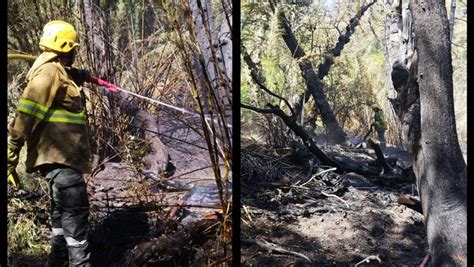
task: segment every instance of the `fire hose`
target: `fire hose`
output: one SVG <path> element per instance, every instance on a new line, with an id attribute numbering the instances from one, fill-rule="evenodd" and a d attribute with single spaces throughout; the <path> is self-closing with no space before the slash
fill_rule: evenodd
<path id="1" fill-rule="evenodd" d="M 121 91 L 139 98 L 153 103 L 173 109 L 192 116 L 197 117 L 202 116 L 198 113 L 189 111 L 183 108 L 177 107 L 152 98 L 141 95 L 122 88 L 118 86 L 96 77 L 91 76 L 88 82 L 101 86 L 107 89 L 112 92 Z M 33 61 L 37 58 L 37 56 L 25 54 L 9 53 L 8 55 L 8 59 L 22 59 L 26 60 Z M 206 120 L 211 120 L 208 115 L 204 115 Z M 232 125 L 226 124 L 228 128 L 232 128 Z"/>

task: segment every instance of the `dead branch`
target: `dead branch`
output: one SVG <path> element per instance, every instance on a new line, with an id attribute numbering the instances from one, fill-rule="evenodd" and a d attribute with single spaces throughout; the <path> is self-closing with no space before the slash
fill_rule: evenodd
<path id="1" fill-rule="evenodd" d="M 371 5 L 375 4 L 376 0 L 362 7 L 354 17 L 350 19 L 349 23 L 346 27 L 346 31 L 343 35 L 339 36 L 338 41 L 334 47 L 329 52 L 335 57 L 339 56 L 344 47 L 350 40 L 350 36 L 355 32 L 355 28 L 359 23 L 361 18 Z M 334 59 L 326 59 L 323 63 L 318 66 L 318 75 L 321 80 L 326 76 L 329 71 L 331 65 L 334 63 Z"/>
<path id="2" fill-rule="evenodd" d="M 306 256 L 300 253 L 292 251 L 285 249 L 282 247 L 273 243 L 268 242 L 264 240 L 254 239 L 242 239 L 241 242 L 247 244 L 253 245 L 257 245 L 269 251 L 269 252 L 273 252 L 274 251 L 279 253 L 293 255 L 302 258 L 311 263 L 312 261 Z"/>
<path id="3" fill-rule="evenodd" d="M 258 67 L 252 60 L 245 47 L 241 42 L 241 51 L 243 55 L 244 60 L 247 64 L 250 70 L 250 75 L 253 81 L 263 90 L 272 96 L 273 96 L 283 101 L 289 108 L 292 116 L 294 112 L 292 107 L 286 98 L 284 98 L 274 93 L 264 85 L 265 81 L 265 79 Z"/>
<path id="4" fill-rule="evenodd" d="M 334 197 L 341 201 L 349 208 L 350 208 L 347 202 L 347 201 L 344 200 L 338 196 L 334 194 L 324 193 L 326 192 L 321 191 L 321 194 L 327 197 Z"/>
<path id="5" fill-rule="evenodd" d="M 364 263 L 368 263 L 372 260 L 376 260 L 380 263 L 382 263 L 382 261 L 379 257 L 378 255 L 373 255 L 369 256 L 364 259 L 356 264 L 355 263 L 355 267 L 356 267 Z"/>
<path id="6" fill-rule="evenodd" d="M 300 137 L 307 148 L 321 160 L 325 164 L 332 166 L 339 167 L 339 164 L 332 159 L 327 156 L 324 152 L 319 149 L 315 142 L 308 134 L 304 128 L 299 125 L 294 119 L 283 112 L 280 107 L 269 104 L 266 105 L 273 111 L 272 113 L 278 116 L 282 119 L 286 126 L 288 126 L 296 135 Z"/>
<path id="7" fill-rule="evenodd" d="M 332 168 L 321 171 L 314 175 L 306 182 L 301 185 L 302 186 L 304 186 L 313 180 L 317 177 L 322 175 L 323 174 L 328 172 L 337 170 L 338 169 L 334 167 Z"/>
<path id="8" fill-rule="evenodd" d="M 242 103 L 240 103 L 240 105 L 243 109 L 244 108 L 260 113 L 268 114 L 270 113 L 274 113 L 273 110 L 269 109 L 267 109 L 259 108 Z"/>
<path id="9" fill-rule="evenodd" d="M 252 107 L 241 103 L 241 107 L 242 107 L 258 112 L 262 111 L 262 113 L 271 113 L 276 115 L 282 119 L 286 126 L 290 128 L 296 135 L 302 139 L 303 143 L 313 155 L 315 155 L 323 164 L 328 165 L 332 167 L 336 167 L 338 172 L 353 172 L 364 175 L 376 176 L 380 174 L 377 171 L 369 169 L 363 166 L 336 160 L 331 158 L 322 151 L 318 147 L 316 143 L 310 136 L 303 127 L 298 124 L 294 119 L 286 114 L 279 106 L 275 106 L 271 104 L 267 104 L 267 109 L 263 109 Z"/>
<path id="10" fill-rule="evenodd" d="M 250 221 L 251 222 L 253 223 L 253 219 L 252 219 L 249 211 L 246 205 L 242 205 L 242 206 Z"/>
<path id="11" fill-rule="evenodd" d="M 429 252 L 423 259 L 419 266 L 421 267 L 425 267 L 429 265 L 426 265 L 429 263 L 431 256 Z"/>

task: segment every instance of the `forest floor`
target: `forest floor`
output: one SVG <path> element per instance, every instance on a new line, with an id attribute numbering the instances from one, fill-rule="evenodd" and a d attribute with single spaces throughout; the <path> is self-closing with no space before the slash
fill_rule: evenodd
<path id="1" fill-rule="evenodd" d="M 205 261 L 220 260 L 224 258 L 223 253 L 224 242 L 218 238 L 219 223 L 223 216 L 215 181 L 205 142 L 196 131 L 192 130 L 192 123 L 200 123 L 193 119 L 181 120 L 170 115 L 160 121 L 160 138 L 167 148 L 176 171 L 167 179 L 147 178 L 136 168 L 124 162 L 106 162 L 102 168 L 87 180 L 90 205 L 90 226 L 89 238 L 92 254 L 92 262 L 94 266 L 154 266 L 158 265 L 175 266 L 200 266 Z M 37 222 L 39 217 L 44 219 L 34 226 L 40 228 L 40 233 L 32 243 L 41 244 L 45 248 L 42 253 L 30 253 L 25 250 L 14 252 L 9 258 L 9 266 L 43 266 L 47 256 L 49 247 L 47 243 L 50 238 L 49 201 L 46 190 L 39 188 L 22 196 L 9 195 L 9 212 L 15 212 L 16 206 L 12 202 L 19 201 L 32 208 L 24 212 L 31 221 Z"/>
<path id="2" fill-rule="evenodd" d="M 242 266 L 353 266 L 370 256 L 374 259 L 359 266 L 414 266 L 420 263 L 426 254 L 427 248 L 426 234 L 422 215 L 397 203 L 398 196 L 416 194 L 414 178 L 391 180 L 385 177 L 366 177 L 354 173 L 338 174 L 332 171 L 329 166 L 322 166 L 305 162 L 302 158 L 311 158 L 308 154 L 297 152 L 293 149 L 273 150 L 261 145 L 249 142 L 241 151 L 243 173 L 241 194 L 242 210 L 241 226 L 242 230 L 241 260 Z M 373 165 L 375 161 L 374 151 L 370 149 L 358 149 L 342 146 L 327 146 L 322 148 L 326 153 L 353 160 L 363 165 Z M 407 169 L 411 163 L 407 152 L 390 146 L 385 153 L 392 163 Z M 375 260 L 376 255 L 381 261 Z"/>

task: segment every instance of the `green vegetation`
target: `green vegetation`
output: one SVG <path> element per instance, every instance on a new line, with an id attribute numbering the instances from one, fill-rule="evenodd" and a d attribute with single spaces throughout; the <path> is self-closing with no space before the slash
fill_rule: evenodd
<path id="1" fill-rule="evenodd" d="M 276 7 L 283 9 L 296 38 L 316 71 L 318 67 L 326 58 L 334 62 L 328 74 L 322 81 L 326 95 L 338 121 L 347 134 L 363 136 L 372 118 L 371 105 L 377 104 L 383 108 L 389 123 L 389 129 L 386 134 L 387 141 L 394 145 L 400 145 L 400 135 L 398 119 L 390 105 L 388 99 L 391 83 L 385 45 L 385 7 L 383 3 L 374 4 L 362 18 L 354 33 L 338 57 L 330 57 L 329 53 L 345 30 L 347 23 L 360 7 L 349 0 L 331 1 L 331 6 L 322 2 L 317 2 L 310 5 L 302 4 L 283 4 Z M 291 101 L 298 95 L 303 93 L 306 87 L 299 68 L 282 39 L 280 30 L 275 22 L 274 13 L 268 4 L 243 3 L 241 8 L 242 34 L 242 43 L 259 67 L 265 78 L 267 87 L 274 92 Z M 466 40 L 465 5 L 464 1 L 458 1 L 453 46 L 453 57 L 456 109 L 460 142 L 465 144 L 466 115 L 464 100 L 466 89 L 466 56 L 465 44 Z M 283 102 L 264 93 L 251 79 L 246 64 L 242 60 L 241 95 L 241 102 L 262 108 L 268 103 L 277 104 L 288 113 L 289 111 Z M 243 131 L 247 129 L 245 125 L 261 125 L 268 120 L 267 115 L 262 115 L 242 108 Z M 316 115 L 318 122 L 314 131 L 318 134 L 326 131 L 317 112 L 313 108 L 314 103 L 311 99 L 304 107 L 304 120 Z M 277 129 L 266 128 L 259 131 L 265 133 Z M 266 140 L 271 144 L 273 140 Z"/>

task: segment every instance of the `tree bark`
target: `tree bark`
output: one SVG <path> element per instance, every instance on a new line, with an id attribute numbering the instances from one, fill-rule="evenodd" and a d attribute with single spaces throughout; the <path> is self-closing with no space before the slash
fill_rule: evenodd
<path id="1" fill-rule="evenodd" d="M 406 3 L 395 1 L 392 7 L 394 14 L 389 33 L 389 54 L 392 64 L 391 80 L 397 93 L 396 106 L 397 114 L 402 122 L 402 135 L 404 144 L 411 156 L 421 200 L 433 266 L 465 266 L 467 254 L 466 215 L 467 182 L 466 166 L 458 143 L 454 113 L 451 48 L 449 40 L 449 24 L 444 0 L 429 0 Z"/>
<path id="2" fill-rule="evenodd" d="M 414 166 L 427 228 L 428 243 L 433 257 L 433 266 L 465 266 L 467 259 L 467 209 L 466 205 L 467 193 L 466 187 L 467 177 L 466 167 L 458 141 L 454 111 L 453 90 L 453 72 L 448 19 L 444 0 L 431 0 L 419 2 L 413 5 L 414 17 L 414 31 L 417 38 L 418 64 L 420 99 L 421 127 L 420 150 L 418 154 L 414 155 Z"/>
<path id="3" fill-rule="evenodd" d="M 212 97 L 206 90 L 205 80 L 209 81 L 212 89 L 219 103 L 224 109 L 226 117 L 226 121 L 232 121 L 232 92 L 231 88 L 232 76 L 232 47 L 231 34 L 230 30 L 231 26 L 228 22 L 232 18 L 226 18 L 227 14 L 231 14 L 231 12 L 224 12 L 222 22 L 220 29 L 220 36 L 217 35 L 219 31 L 216 26 L 216 19 L 212 7 L 212 1 L 206 0 L 190 1 L 189 4 L 194 22 L 198 44 L 200 48 L 200 52 L 204 61 L 202 69 L 198 66 L 199 60 L 196 61 L 195 69 L 201 69 L 198 73 L 205 71 L 205 75 L 200 75 L 201 85 L 201 93 L 204 99 L 208 99 Z M 205 112 L 209 112 L 207 105 L 203 105 Z"/>
<path id="4" fill-rule="evenodd" d="M 455 18 L 456 4 L 456 0 L 452 0 L 451 3 L 451 13 L 449 21 L 449 39 L 451 43 L 453 42 L 454 30 Z"/>

